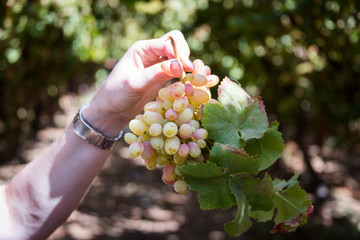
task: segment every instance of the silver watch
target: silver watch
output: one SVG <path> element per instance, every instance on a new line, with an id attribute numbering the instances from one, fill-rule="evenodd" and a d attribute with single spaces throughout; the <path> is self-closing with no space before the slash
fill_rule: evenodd
<path id="1" fill-rule="evenodd" d="M 81 107 L 78 112 L 75 116 L 73 120 L 73 123 L 74 131 L 76 134 L 87 142 L 96 146 L 104 150 L 107 150 L 112 148 L 118 140 L 122 137 L 123 133 L 123 131 L 121 131 L 119 135 L 117 137 L 113 138 L 109 138 L 105 136 L 90 126 L 82 116 L 82 111 L 83 107 Z"/>

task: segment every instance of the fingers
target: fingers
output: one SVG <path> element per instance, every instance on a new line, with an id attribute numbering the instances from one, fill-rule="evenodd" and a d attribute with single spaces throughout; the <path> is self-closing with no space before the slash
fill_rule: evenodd
<path id="1" fill-rule="evenodd" d="M 170 35 L 176 43 L 177 48 L 180 60 L 184 68 L 184 70 L 189 72 L 193 70 L 193 65 L 191 60 L 189 59 L 190 51 L 189 47 L 183 35 L 180 31 L 175 30 L 168 33 L 157 39 L 145 40 L 139 41 L 135 43 L 132 47 L 130 51 L 135 57 L 140 68 L 144 67 L 146 68 L 166 59 L 175 59 L 175 55 L 173 47 L 169 38 Z"/>
<path id="2" fill-rule="evenodd" d="M 159 62 L 160 59 L 175 59 L 174 49 L 172 48 L 171 41 L 163 38 L 158 38 L 160 39 L 155 39 L 139 41 L 132 46 L 135 50 L 135 55 L 139 57 L 144 67 L 148 67 Z M 193 66 L 191 61 L 189 58 L 190 51 L 187 44 L 183 37 L 181 41 L 177 41 L 178 51 L 180 55 L 180 60 L 186 71 L 193 71 Z"/>
<path id="3" fill-rule="evenodd" d="M 166 41 L 166 45 L 171 47 L 171 54 L 175 57 L 173 48 L 170 40 L 167 40 L 170 35 L 174 40 L 176 44 L 179 54 L 180 60 L 183 65 L 185 70 L 187 71 L 191 71 L 193 70 L 193 66 L 192 62 L 189 58 L 190 54 L 190 50 L 188 45 L 183 35 L 180 31 L 176 30 L 173 30 L 159 38 Z M 169 47 L 165 48 L 168 49 L 168 48 Z"/>
<path id="4" fill-rule="evenodd" d="M 170 61 L 165 61 L 161 63 L 161 68 L 163 71 L 165 73 L 170 76 L 177 77 L 181 76 L 183 70 L 178 60 L 172 60 Z"/>
<path id="5" fill-rule="evenodd" d="M 182 74 L 183 70 L 181 65 L 178 60 L 173 59 L 171 60 L 167 60 L 156 64 L 144 69 L 143 71 L 145 76 L 144 77 L 150 82 L 165 82 L 173 78 L 180 77 Z"/>

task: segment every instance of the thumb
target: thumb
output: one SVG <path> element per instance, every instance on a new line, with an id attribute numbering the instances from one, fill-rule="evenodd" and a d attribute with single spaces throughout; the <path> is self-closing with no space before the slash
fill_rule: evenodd
<path id="1" fill-rule="evenodd" d="M 170 80 L 170 79 L 182 76 L 183 70 L 183 69 L 179 61 L 175 59 L 171 60 L 167 60 L 156 64 L 146 68 L 144 70 L 145 77 L 147 81 L 156 82 L 161 82 Z"/>

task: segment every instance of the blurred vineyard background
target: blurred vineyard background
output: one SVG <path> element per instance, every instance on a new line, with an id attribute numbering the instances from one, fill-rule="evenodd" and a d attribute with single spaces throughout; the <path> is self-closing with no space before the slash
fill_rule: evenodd
<path id="1" fill-rule="evenodd" d="M 239 82 L 252 96 L 261 96 L 271 120 L 278 120 L 287 146 L 282 158 L 271 168 L 272 176 L 289 177 L 294 171 L 301 174 L 301 184 L 309 193 L 315 204 L 315 212 L 308 224 L 291 234 L 266 235 L 270 227 L 265 224 L 256 225 L 240 239 L 360 239 L 360 4 L 357 0 L 321 0 L 159 0 L 137 1 L 97 0 L 43 0 L 37 1 L 15 0 L 1 0 L 0 5 L 0 163 L 0 177 L 4 182 L 11 177 L 14 169 L 31 160 L 27 153 L 41 142 L 44 131 L 64 127 L 82 100 L 82 96 L 98 86 L 130 45 L 139 40 L 159 37 L 170 30 L 177 29 L 182 31 L 190 46 L 192 60 L 200 58 L 221 78 L 226 75 Z M 179 228 L 167 228 L 161 233 L 132 227 L 126 236 L 120 231 L 106 231 L 106 211 L 110 215 L 115 212 L 107 205 L 97 209 L 96 200 L 117 199 L 111 206 L 127 200 L 115 198 L 113 192 L 97 195 L 96 184 L 73 219 L 86 213 L 103 220 L 102 224 L 68 232 L 66 227 L 53 238 L 68 239 L 207 239 L 216 240 L 227 239 L 222 232 L 222 225 L 208 212 L 195 211 L 197 197 L 189 193 L 185 198 L 181 196 L 175 201 L 183 207 L 169 210 L 163 200 L 155 210 L 161 213 L 166 210 L 186 217 L 173 219 Z M 129 177 L 143 172 L 136 165 L 130 167 L 113 163 L 121 168 L 118 173 L 110 172 L 105 169 L 98 179 L 108 182 L 103 186 L 127 186 L 134 180 L 138 186 L 149 184 Z M 158 175 L 153 181 L 154 189 L 164 189 L 161 179 Z M 119 148 L 114 154 L 130 165 Z M 159 198 L 172 193 L 171 189 L 161 190 Z M 56 131 L 46 138 L 49 144 L 56 135 Z M 91 235 L 76 235 L 80 231 L 92 231 Z M 130 225 L 118 220 L 119 229 Z M 191 211 L 178 202 L 192 204 Z M 72 114 L 60 121 L 68 109 Z M 145 212 L 150 210 L 138 199 Z M 138 197 L 146 198 L 146 190 L 142 196 L 139 192 Z M 117 217 L 124 213 L 120 210 Z M 213 213 L 219 219 L 219 213 Z"/>

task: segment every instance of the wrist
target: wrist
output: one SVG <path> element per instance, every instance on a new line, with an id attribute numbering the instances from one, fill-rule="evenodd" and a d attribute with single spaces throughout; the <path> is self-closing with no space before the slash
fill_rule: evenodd
<path id="1" fill-rule="evenodd" d="M 83 118 L 86 119 L 87 123 L 99 132 L 100 132 L 105 136 L 109 138 L 114 138 L 118 136 L 120 132 L 126 124 L 126 118 L 122 117 L 121 113 L 109 113 L 98 107 L 93 103 L 91 102 L 83 106 L 82 113 Z"/>

